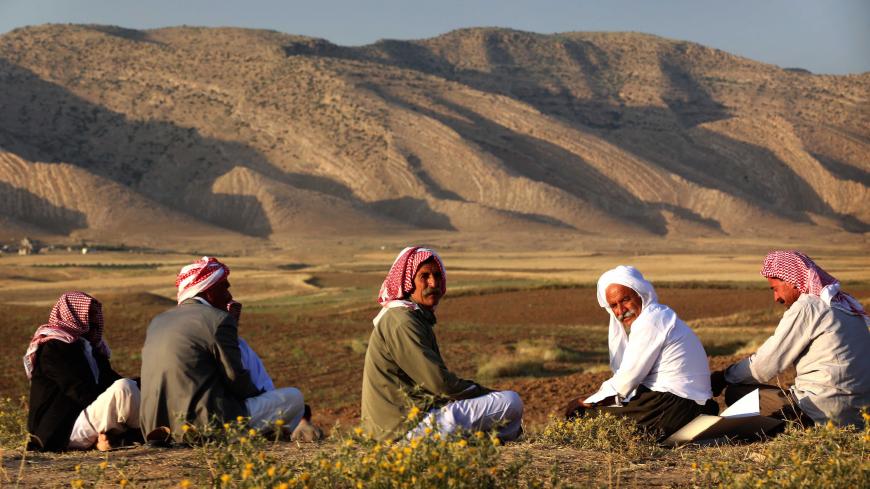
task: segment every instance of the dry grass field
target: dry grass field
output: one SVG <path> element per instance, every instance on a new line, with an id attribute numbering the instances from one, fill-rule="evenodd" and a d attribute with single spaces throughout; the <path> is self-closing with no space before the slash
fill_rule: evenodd
<path id="1" fill-rule="evenodd" d="M 602 271 L 620 263 L 637 265 L 656 285 L 661 301 L 671 306 L 698 332 L 716 368 L 750 352 L 771 332 L 782 312 L 757 273 L 762 254 L 696 253 L 686 252 L 628 256 L 604 252 L 471 252 L 449 247 L 442 253 L 448 268 L 448 295 L 439 307 L 437 332 L 441 349 L 451 369 L 492 386 L 517 390 L 526 403 L 526 440 L 497 449 L 497 466 L 507 471 L 516 462 L 524 467 L 516 483 L 577 486 L 704 486 L 715 471 L 698 469 L 708 462 L 725 461 L 742 471 L 764 456 L 772 442 L 720 448 L 658 449 L 628 456 L 621 450 L 596 450 L 588 445 L 555 444 L 550 418 L 568 398 L 592 392 L 607 375 L 606 315 L 596 304 L 593 283 Z M 276 384 L 300 386 L 319 424 L 336 428 L 337 437 L 317 445 L 267 444 L 261 456 L 294 470 L 344 448 L 344 439 L 358 422 L 361 367 L 375 306 L 374 297 L 394 254 L 392 250 L 361 251 L 351 254 L 293 255 L 281 253 L 227 257 L 234 296 L 245 304 L 239 331 L 259 353 Z M 106 338 L 113 350 L 113 366 L 125 375 L 138 375 L 141 344 L 150 318 L 171 306 L 176 269 L 197 257 L 183 254 L 100 253 L 91 255 L 55 254 L 0 258 L 0 312 L 6 339 L 0 345 L 0 398 L 13 399 L 3 405 L 2 430 L 14 424 L 16 400 L 27 394 L 27 382 L 20 361 L 33 329 L 44 321 L 55 298 L 65 290 L 84 289 L 105 303 Z M 187 479 L 195 486 L 220 485 L 205 449 L 129 449 L 109 453 L 29 454 L 25 457 L 6 440 L 0 483 L 36 486 L 99 485 L 109 487 L 124 479 L 140 486 L 170 486 Z M 860 249 L 846 251 L 833 248 L 815 255 L 821 265 L 846 283 L 846 289 L 866 304 L 870 302 L 870 260 Z M 858 456 L 860 474 L 869 473 L 865 444 Z"/>

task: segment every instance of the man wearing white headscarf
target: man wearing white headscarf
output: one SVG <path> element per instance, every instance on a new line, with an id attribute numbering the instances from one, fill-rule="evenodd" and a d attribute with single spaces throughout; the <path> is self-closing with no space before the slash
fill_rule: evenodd
<path id="1" fill-rule="evenodd" d="M 697 336 L 669 307 L 658 303 L 658 299 L 653 287 L 634 267 L 620 266 L 604 273 L 597 282 L 597 301 L 610 315 L 608 343 L 611 369 L 615 375 L 602 384 L 599 391 L 585 399 L 579 398 L 569 402 L 565 415 L 570 418 L 584 415 L 586 410 L 594 409 L 634 419 L 641 428 L 652 431 L 664 438 L 673 433 L 700 414 L 717 414 L 718 408 L 712 400 L 707 356 Z"/>

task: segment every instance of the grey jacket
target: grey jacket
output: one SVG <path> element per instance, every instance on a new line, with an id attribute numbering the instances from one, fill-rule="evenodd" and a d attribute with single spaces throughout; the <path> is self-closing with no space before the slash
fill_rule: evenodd
<path id="1" fill-rule="evenodd" d="M 214 418 L 221 422 L 248 415 L 244 399 L 261 394 L 242 365 L 236 320 L 222 310 L 189 299 L 178 306 L 155 317 L 148 327 L 142 353 L 140 422 L 143 432 L 147 433 L 159 426 L 171 427 L 175 440 L 180 440 L 184 421 L 202 427 Z"/>

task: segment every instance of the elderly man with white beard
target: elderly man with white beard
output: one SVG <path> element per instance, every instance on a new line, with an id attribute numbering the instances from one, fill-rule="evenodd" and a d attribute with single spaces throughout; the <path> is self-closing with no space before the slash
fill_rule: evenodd
<path id="1" fill-rule="evenodd" d="M 708 361 L 704 348 L 695 333 L 668 307 L 659 303 L 653 287 L 635 267 L 619 266 L 604 273 L 598 281 L 597 294 L 599 305 L 610 313 L 609 346 L 610 366 L 614 375 L 602 384 L 598 392 L 588 397 L 582 396 L 569 402 L 564 414 L 568 418 L 582 417 L 593 411 L 606 412 L 635 420 L 640 428 L 654 433 L 662 439 L 666 438 L 700 414 L 718 414 L 718 407 L 712 399 Z"/>

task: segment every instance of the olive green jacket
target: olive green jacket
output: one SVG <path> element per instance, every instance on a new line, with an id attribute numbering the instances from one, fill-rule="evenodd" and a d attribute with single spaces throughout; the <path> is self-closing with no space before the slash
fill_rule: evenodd
<path id="1" fill-rule="evenodd" d="M 370 435 L 379 440 L 394 439 L 402 436 L 407 427 L 403 426 L 411 405 L 425 411 L 451 400 L 474 398 L 492 391 L 469 380 L 462 380 L 448 370 L 441 356 L 433 329 L 436 319 L 432 312 L 422 308 L 414 310 L 402 306 L 387 310 L 372 331 L 367 348 L 363 376 L 361 414 L 363 427 Z"/>

